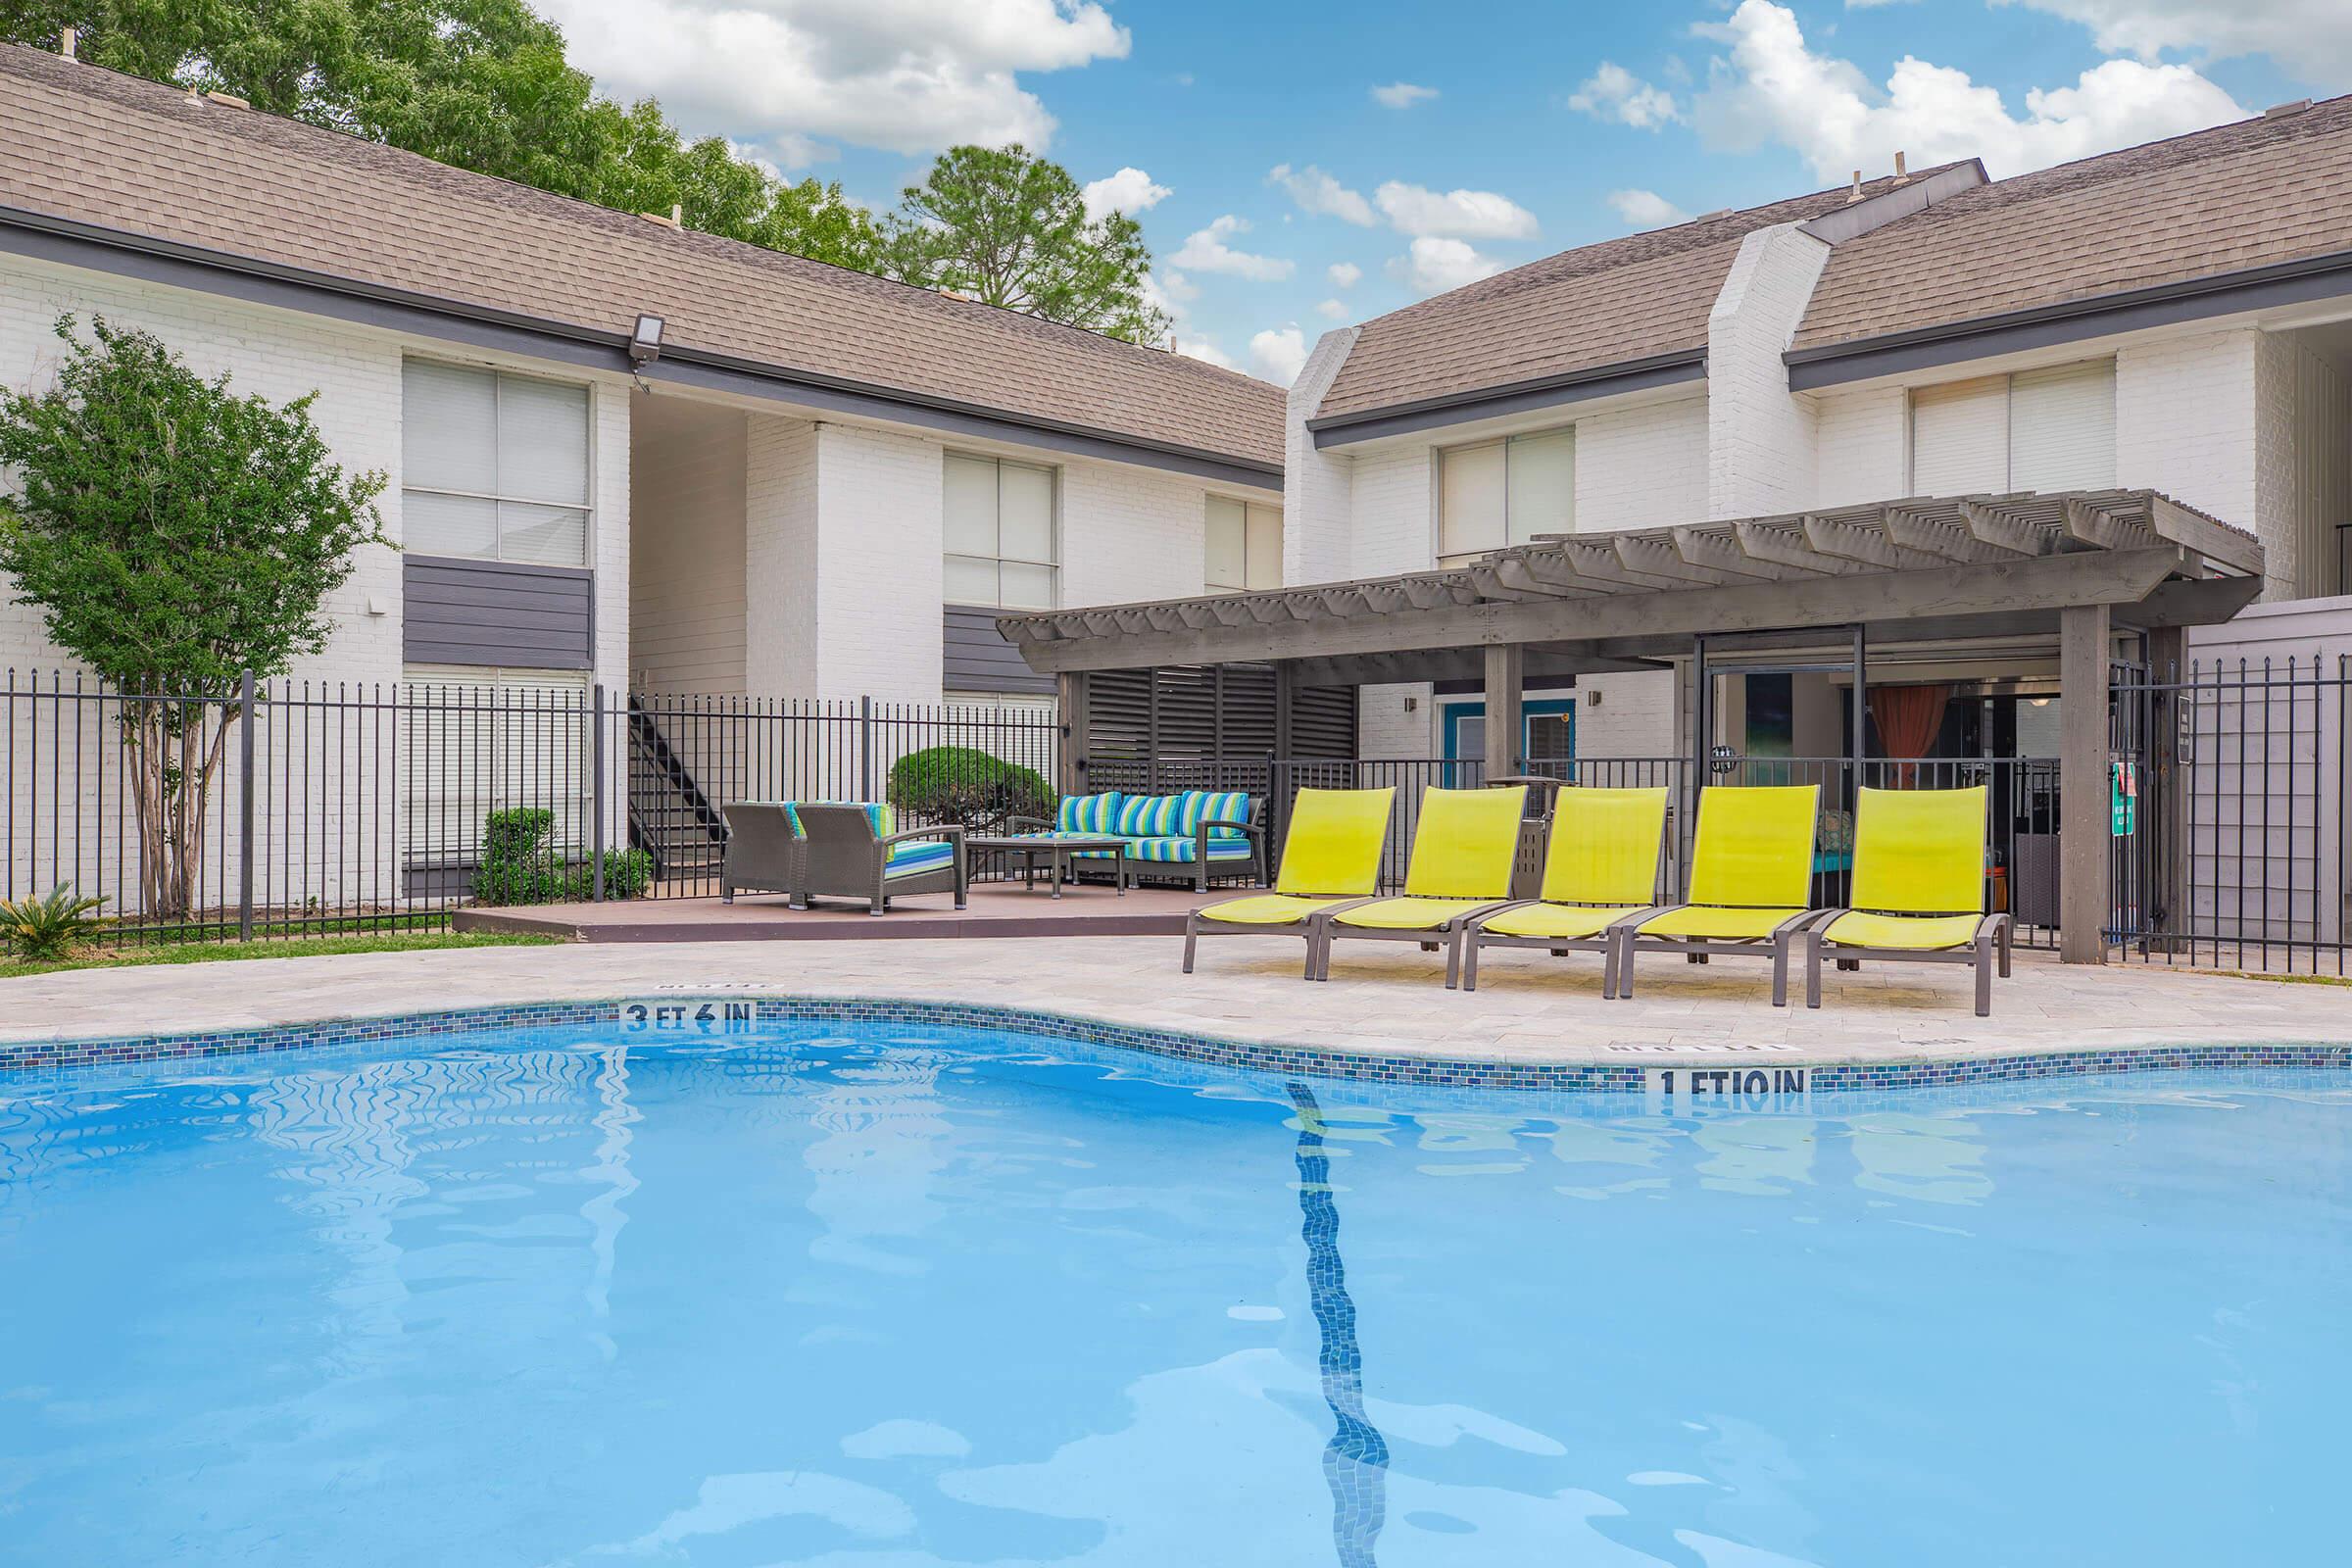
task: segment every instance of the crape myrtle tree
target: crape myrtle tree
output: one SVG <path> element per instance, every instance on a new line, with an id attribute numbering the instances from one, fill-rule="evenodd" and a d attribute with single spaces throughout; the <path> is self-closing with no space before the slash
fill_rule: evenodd
<path id="1" fill-rule="evenodd" d="M 387 481 L 379 471 L 346 475 L 310 418 L 316 392 L 280 405 L 230 391 L 227 375 L 206 380 L 155 337 L 95 319 L 85 340 L 68 316 L 55 326 L 66 347 L 54 385 L 32 394 L 0 390 L 0 565 L 20 602 L 41 610 L 49 637 L 121 694 L 120 725 L 138 830 L 142 904 L 148 914 L 174 919 L 192 913 L 205 842 L 207 803 L 239 710 L 233 697 L 244 671 L 271 677 L 327 642 L 322 601 L 350 577 L 359 546 L 385 543 L 374 503 Z"/>

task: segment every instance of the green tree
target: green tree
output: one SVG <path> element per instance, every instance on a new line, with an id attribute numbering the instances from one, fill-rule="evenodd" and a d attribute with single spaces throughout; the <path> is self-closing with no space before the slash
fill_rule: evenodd
<path id="1" fill-rule="evenodd" d="M 1067 171 L 1015 145 L 1001 149 L 957 145 L 942 154 L 921 185 L 905 188 L 900 210 L 884 220 L 885 265 L 899 278 L 1138 342 L 1159 343 L 1173 324 L 1143 293 L 1152 258 L 1137 221 L 1119 213 L 1089 220 L 1081 191 Z"/>
<path id="2" fill-rule="evenodd" d="M 191 912 L 204 845 L 207 802 L 238 707 L 220 700 L 248 668 L 258 677 L 282 674 L 294 658 L 322 649 L 330 629 L 321 603 L 350 576 L 357 548 L 385 541 L 373 503 L 387 482 L 380 472 L 345 475 L 310 417 L 315 392 L 280 406 L 231 392 L 225 375 L 207 381 L 153 336 L 94 320 L 86 342 L 67 317 L 55 328 L 68 347 L 54 386 L 40 394 L 0 391 L 0 467 L 16 474 L 18 495 L 0 497 L 0 571 L 14 579 L 18 601 L 40 609 L 50 638 L 122 693 L 121 722 L 138 828 L 145 911 L 172 918 Z"/>
<path id="3" fill-rule="evenodd" d="M 79 55 L 97 65 L 181 85 L 235 94 L 262 110 L 377 140 L 455 166 L 619 209 L 666 213 L 677 204 L 688 227 L 864 270 L 876 266 L 880 239 L 870 220 L 833 184 L 786 181 L 713 138 L 686 141 L 653 99 L 624 106 L 597 96 L 590 76 L 567 64 L 562 32 L 520 0 L 0 0 L 0 38 L 52 49 L 68 24 L 79 28 Z"/>

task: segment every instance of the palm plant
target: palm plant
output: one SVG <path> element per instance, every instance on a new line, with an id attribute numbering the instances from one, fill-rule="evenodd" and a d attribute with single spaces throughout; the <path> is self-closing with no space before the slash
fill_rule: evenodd
<path id="1" fill-rule="evenodd" d="M 24 962 L 51 962 L 67 958 L 103 924 L 91 914 L 105 902 L 104 897 L 76 895 L 68 884 L 60 883 L 45 896 L 13 902 L 0 901 L 0 947 Z"/>

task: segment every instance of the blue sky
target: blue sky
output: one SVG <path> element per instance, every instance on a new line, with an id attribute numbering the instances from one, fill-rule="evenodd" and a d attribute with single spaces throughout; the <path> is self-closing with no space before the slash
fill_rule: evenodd
<path id="1" fill-rule="evenodd" d="M 572 57 L 615 94 L 657 93 L 690 131 L 721 133 L 792 173 L 813 172 L 881 207 L 948 142 L 1026 140 L 1140 218 L 1185 350 L 1285 380 L 1317 335 L 1502 267 L 1660 222 L 1842 182 L 1847 171 L 1983 155 L 1995 177 L 2225 121 L 2285 99 L 2352 91 L 2352 0 L 1738 0 L 1601 5 L 1358 0 L 1348 6 L 1196 0 L 538 0 L 570 36 Z"/>

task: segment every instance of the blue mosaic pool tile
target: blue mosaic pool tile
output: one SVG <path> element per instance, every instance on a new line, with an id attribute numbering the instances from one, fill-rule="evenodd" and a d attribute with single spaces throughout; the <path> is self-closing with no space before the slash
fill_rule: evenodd
<path id="1" fill-rule="evenodd" d="M 1204 1064 L 1272 1074 L 1468 1089 L 1641 1093 L 1649 1067 L 1691 1065 L 1666 1054 L 1634 1062 L 1545 1062 L 1456 1059 L 1253 1043 L 1006 1006 L 883 999 L 679 995 L 663 1000 L 685 1004 L 750 1002 L 756 1022 L 842 1021 L 1011 1030 Z M 63 1072 L 88 1067 L 235 1056 L 405 1041 L 482 1030 L 597 1025 L 621 1022 L 623 1000 L 514 1004 L 245 1029 L 0 1045 L 0 1073 Z M 1978 1084 L 2107 1073 L 2183 1069 L 2352 1069 L 2352 1042 L 2176 1044 L 1868 1063 L 1804 1063 L 1812 1091 L 1869 1091 Z"/>

